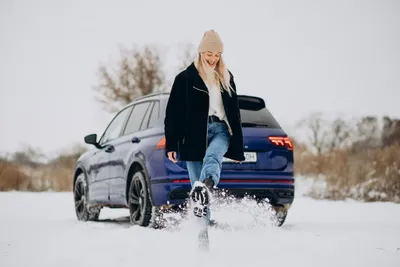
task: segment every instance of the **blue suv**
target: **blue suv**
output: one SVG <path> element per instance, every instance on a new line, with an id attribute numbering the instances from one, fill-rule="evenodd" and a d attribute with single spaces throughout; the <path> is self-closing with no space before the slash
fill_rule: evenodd
<path id="1" fill-rule="evenodd" d="M 169 93 L 156 93 L 139 98 L 120 110 L 111 121 L 98 141 L 96 134 L 87 135 L 84 139 L 87 144 L 91 144 L 95 147 L 81 155 L 76 164 L 73 183 L 73 191 L 77 220 L 89 221 L 98 219 L 102 207 L 129 209 L 131 223 L 145 227 L 153 225 L 159 210 L 177 211 L 185 206 L 191 187 L 185 162 L 173 163 L 165 155 L 164 119 Z M 245 161 L 241 163 L 236 163 L 228 159 L 224 159 L 220 182 L 217 187 L 226 193 L 238 198 L 249 196 L 259 201 L 268 201 L 279 219 L 278 226 L 283 224 L 294 198 L 294 185 L 293 168 L 294 162 L 292 141 L 268 110 L 263 99 L 253 96 L 239 95 L 238 99 L 241 115 L 244 141 Z"/>

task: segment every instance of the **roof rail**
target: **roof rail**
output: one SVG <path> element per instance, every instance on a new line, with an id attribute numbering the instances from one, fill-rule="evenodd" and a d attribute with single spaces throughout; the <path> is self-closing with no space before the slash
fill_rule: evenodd
<path id="1" fill-rule="evenodd" d="M 136 98 L 132 101 L 130 102 L 132 103 L 136 101 L 141 100 L 147 98 L 148 98 L 159 95 L 166 95 L 170 94 L 170 92 L 164 91 L 160 92 L 158 92 L 149 94 Z"/>

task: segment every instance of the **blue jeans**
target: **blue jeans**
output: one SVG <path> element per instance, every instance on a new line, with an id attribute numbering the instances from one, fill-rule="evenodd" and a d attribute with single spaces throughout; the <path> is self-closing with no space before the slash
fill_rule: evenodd
<path id="1" fill-rule="evenodd" d="M 227 151 L 229 146 L 230 140 L 230 136 L 227 125 L 222 122 L 208 122 L 208 146 L 203 161 L 187 161 L 186 163 L 191 183 L 192 187 L 196 181 L 204 182 L 205 178 L 211 177 L 213 179 L 215 186 L 219 183 L 223 157 Z M 208 213 L 207 219 L 209 219 L 210 213 Z"/>

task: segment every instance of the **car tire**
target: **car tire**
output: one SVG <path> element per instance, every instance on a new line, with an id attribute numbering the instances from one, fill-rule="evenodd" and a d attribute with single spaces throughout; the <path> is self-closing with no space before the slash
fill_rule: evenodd
<path id="1" fill-rule="evenodd" d="M 97 221 L 99 217 L 101 209 L 102 208 L 95 207 L 97 208 L 91 208 L 89 209 L 87 201 L 88 199 L 88 189 L 86 181 L 85 176 L 82 172 L 81 174 L 79 174 L 75 182 L 74 187 L 74 191 L 73 189 L 74 194 L 75 212 L 78 220 L 81 221 Z"/>
<path id="2" fill-rule="evenodd" d="M 274 211 L 274 225 L 278 227 L 280 227 L 285 223 L 288 213 L 288 209 L 283 206 L 273 206 L 272 208 Z"/>
<path id="3" fill-rule="evenodd" d="M 130 217 L 131 224 L 145 227 L 149 226 L 152 220 L 153 208 L 150 198 L 149 190 L 148 189 L 148 185 L 145 178 L 145 174 L 140 170 L 133 175 L 129 189 L 128 202 L 129 207 Z"/>

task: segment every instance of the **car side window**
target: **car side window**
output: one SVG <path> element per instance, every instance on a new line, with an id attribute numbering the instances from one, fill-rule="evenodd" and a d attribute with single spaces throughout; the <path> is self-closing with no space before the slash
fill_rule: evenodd
<path id="1" fill-rule="evenodd" d="M 134 106 L 133 110 L 128 120 L 126 127 L 124 131 L 124 135 L 136 132 L 140 130 L 141 128 L 142 122 L 144 122 L 144 118 L 147 110 L 151 102 L 144 102 L 134 105 Z"/>
<path id="2" fill-rule="evenodd" d="M 157 100 L 154 104 L 151 115 L 149 123 L 148 128 L 151 128 L 155 126 L 157 121 L 158 121 L 159 115 L 159 103 Z"/>
<path id="3" fill-rule="evenodd" d="M 127 117 L 132 108 L 131 106 L 127 108 L 126 108 L 118 113 L 111 122 L 107 128 L 100 142 L 102 144 L 106 143 L 119 137 L 121 133 L 122 129 L 122 128 Z"/>
<path id="4" fill-rule="evenodd" d="M 150 102 L 149 108 L 148 108 L 141 125 L 140 130 L 144 130 L 148 128 L 148 125 L 149 119 L 151 115 L 151 111 L 154 105 L 154 101 Z"/>

